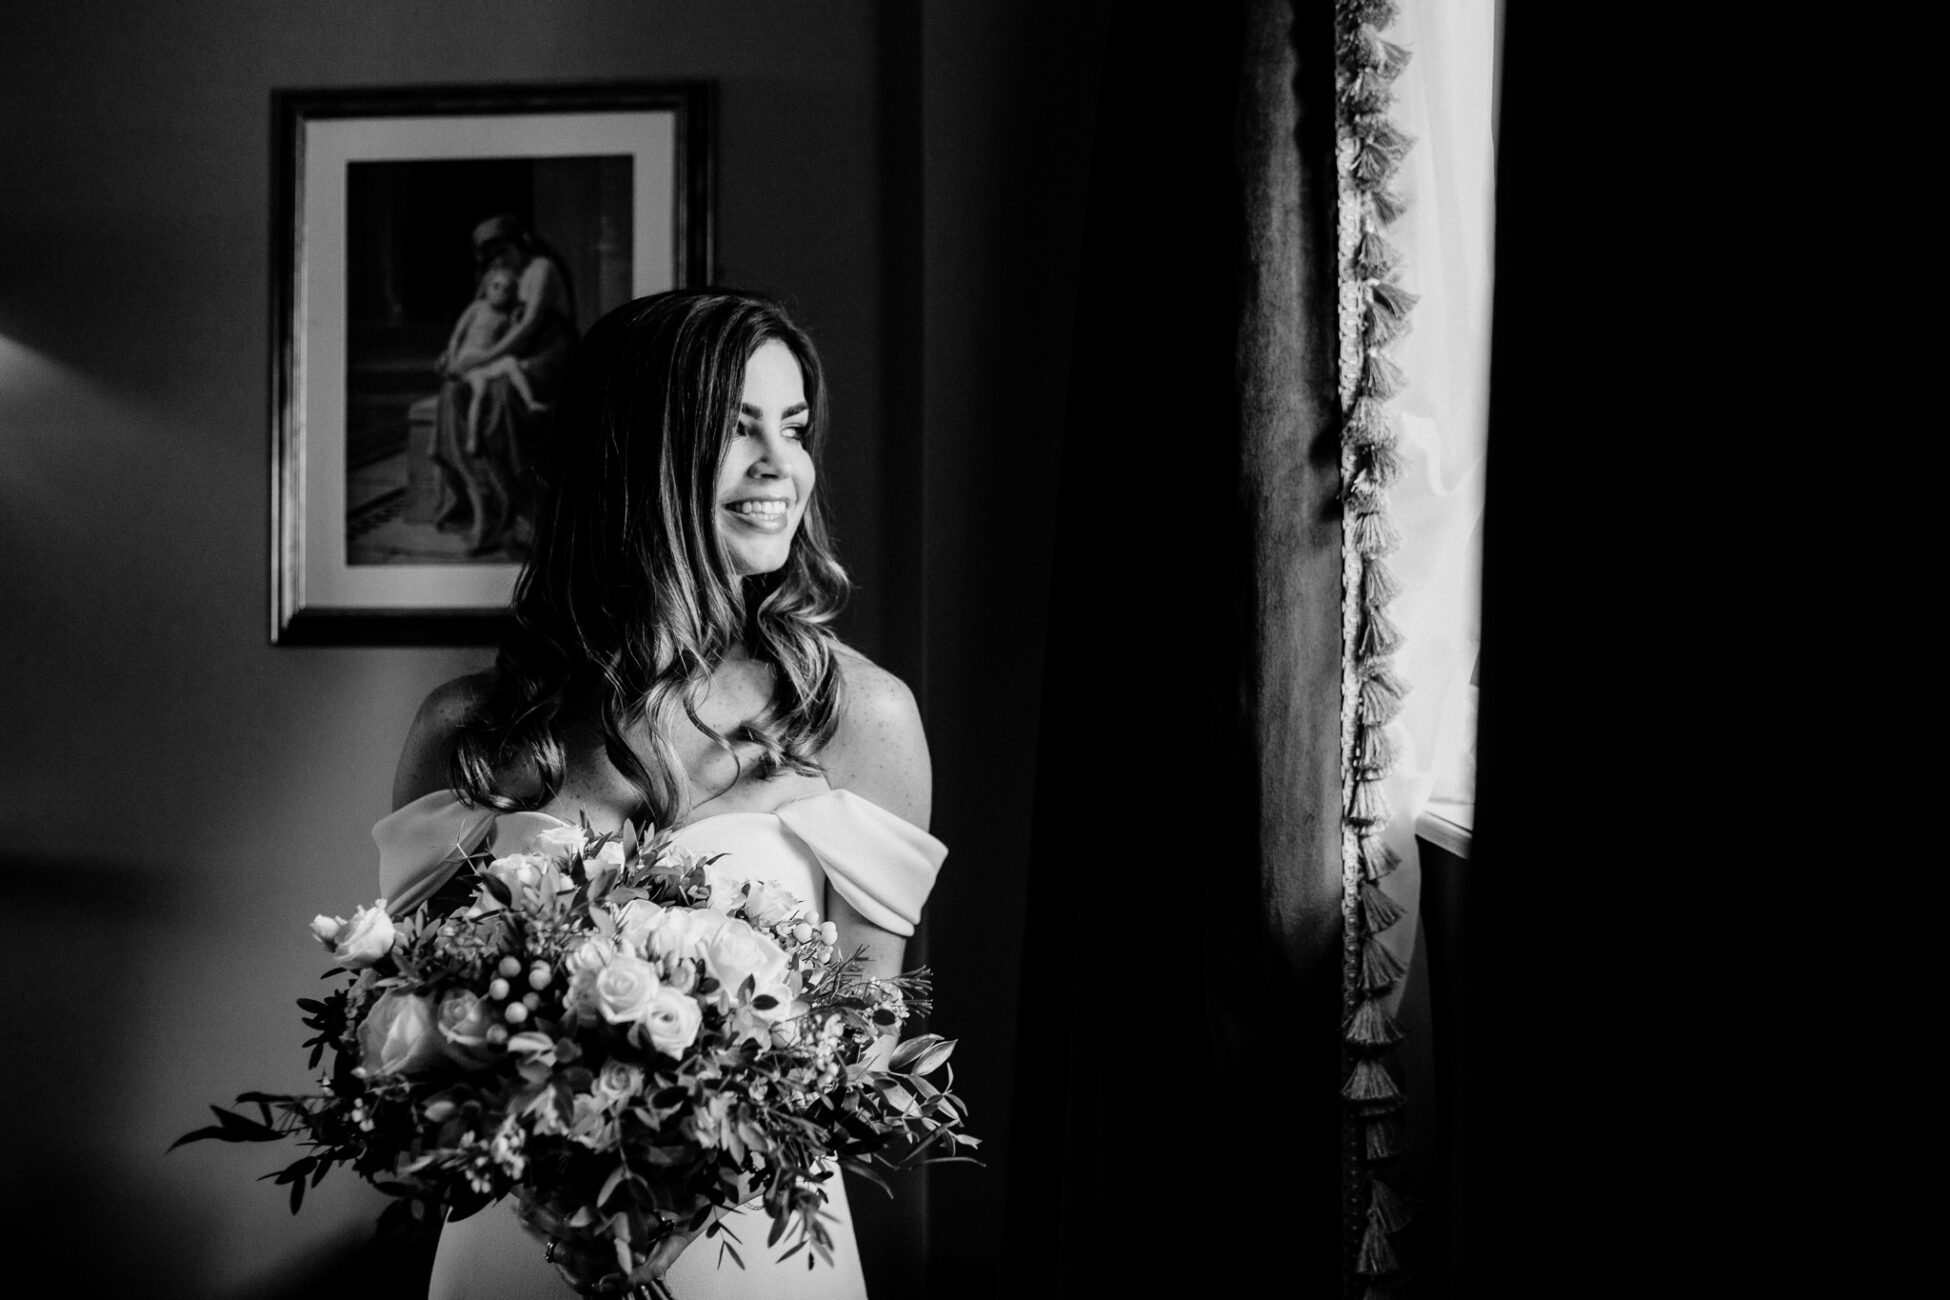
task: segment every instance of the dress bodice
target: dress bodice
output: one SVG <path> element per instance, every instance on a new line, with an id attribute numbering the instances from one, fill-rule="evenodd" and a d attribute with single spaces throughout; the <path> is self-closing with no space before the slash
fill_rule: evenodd
<path id="1" fill-rule="evenodd" d="M 713 883 L 753 879 L 773 881 L 824 914 L 826 888 L 832 888 L 869 921 L 897 935 L 911 936 L 948 848 L 936 837 L 862 796 L 843 789 L 823 791 L 788 802 L 774 811 L 722 813 L 695 820 L 678 830 L 675 842 L 698 855 L 723 855 L 705 869 Z M 403 916 L 431 896 L 454 875 L 466 855 L 484 846 L 496 854 L 520 851 L 538 831 L 567 824 L 541 812 L 501 813 L 467 804 L 451 791 L 436 791 L 404 805 L 375 824 L 373 836 L 379 850 L 381 892 L 392 915 Z"/>

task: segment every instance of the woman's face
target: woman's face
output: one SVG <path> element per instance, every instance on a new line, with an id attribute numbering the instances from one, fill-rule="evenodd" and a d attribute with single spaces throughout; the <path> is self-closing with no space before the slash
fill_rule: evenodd
<path id="1" fill-rule="evenodd" d="M 767 340 L 752 354 L 746 369 L 737 432 L 731 439 L 718 473 L 716 500 L 717 527 L 737 573 L 744 575 L 774 572 L 786 564 L 793 540 L 814 487 L 815 470 L 803 437 L 810 418 L 800 366 L 790 348 L 779 340 Z"/>

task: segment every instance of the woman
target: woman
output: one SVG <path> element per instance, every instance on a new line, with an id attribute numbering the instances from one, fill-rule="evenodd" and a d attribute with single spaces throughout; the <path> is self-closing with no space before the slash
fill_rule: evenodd
<path id="1" fill-rule="evenodd" d="M 477 556 L 503 547 L 527 496 L 535 450 L 548 417 L 545 411 L 561 381 L 578 334 L 572 288 L 558 257 L 516 217 L 499 216 L 480 223 L 473 235 L 478 280 L 497 267 L 516 276 L 516 301 L 511 326 L 483 350 L 469 353 L 465 368 L 445 353 L 435 365 L 442 378 L 432 456 L 441 473 L 440 523 L 457 525 L 466 519 L 466 553 Z M 507 358 L 520 366 L 527 394 L 504 373 L 483 380 L 479 391 L 477 436 L 470 442 L 470 412 L 478 406 L 465 372 L 488 367 Z"/>
<path id="2" fill-rule="evenodd" d="M 849 585 L 831 550 L 816 490 L 816 458 L 827 427 L 823 376 L 813 345 L 774 302 L 727 291 L 677 291 L 638 300 L 599 320 L 578 349 L 560 400 L 532 553 L 515 589 L 512 625 L 493 670 L 437 688 L 416 716 L 397 771 L 394 813 L 376 827 L 383 887 L 396 910 L 430 894 L 455 872 L 454 848 L 533 824 L 536 815 L 613 830 L 626 821 L 682 826 L 679 842 L 703 854 L 725 853 L 711 869 L 732 878 L 772 878 L 817 906 L 840 930 L 842 951 L 864 948 L 867 974 L 894 975 L 946 849 L 927 832 L 931 792 L 928 752 L 913 697 L 899 680 L 839 642 L 830 629 Z M 680 1300 L 865 1296 L 842 1180 L 827 1182 L 837 1216 L 835 1266 L 807 1270 L 802 1254 L 777 1267 L 762 1209 L 731 1215 L 745 1267 L 723 1261 L 717 1243 L 666 1238 L 636 1280 L 662 1275 Z M 430 1294 L 488 1300 L 565 1295 L 579 1263 L 542 1223 L 520 1224 L 507 1203 L 444 1227 Z"/>

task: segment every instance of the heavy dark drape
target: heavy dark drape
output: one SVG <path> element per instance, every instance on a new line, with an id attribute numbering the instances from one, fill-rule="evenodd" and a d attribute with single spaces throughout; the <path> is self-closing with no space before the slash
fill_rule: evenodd
<path id="1" fill-rule="evenodd" d="M 1124 5 L 1113 15 L 1093 168 L 1062 480 L 1043 713 L 1002 1290 L 1012 1296 L 1242 1294 L 1273 1265 L 1292 1294 L 1337 1294 L 1340 1286 L 1339 811 L 1340 546 L 1335 371 L 1332 6 L 1253 1 L 1196 13 Z"/>

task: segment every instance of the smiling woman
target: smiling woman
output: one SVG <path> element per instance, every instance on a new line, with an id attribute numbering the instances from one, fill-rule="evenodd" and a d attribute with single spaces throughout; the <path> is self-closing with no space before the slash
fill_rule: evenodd
<path id="1" fill-rule="evenodd" d="M 785 343 L 769 339 L 754 353 L 747 364 L 737 435 L 726 449 L 718 477 L 719 529 L 736 571 L 743 576 L 775 572 L 786 565 L 793 538 L 817 478 L 807 441 L 810 416 L 800 364 Z"/>
<path id="2" fill-rule="evenodd" d="M 567 376 L 542 482 L 535 541 L 512 600 L 513 623 L 493 670 L 439 687 L 419 711 L 397 771 L 394 812 L 374 830 L 382 850 L 382 887 L 398 908 L 433 895 L 456 842 L 496 836 L 538 814 L 608 832 L 628 824 L 679 828 L 684 844 L 711 862 L 712 885 L 768 880 L 807 902 L 868 977 L 896 976 L 946 849 L 927 832 L 931 793 L 928 753 L 914 699 L 900 681 L 841 643 L 829 629 L 850 588 L 826 538 L 815 464 L 826 421 L 823 373 L 813 344 L 770 299 L 723 291 L 676 291 L 634 301 L 597 322 L 579 344 Z M 772 1258 L 764 1213 L 747 1206 L 726 1221 L 743 1248 L 740 1267 L 682 1225 L 653 1242 L 632 1283 L 668 1277 L 685 1300 L 859 1300 L 867 1291 L 842 1179 L 829 1178 L 833 1256 L 816 1269 Z M 506 1203 L 444 1226 L 431 1295 L 489 1300 L 563 1295 L 614 1268 L 615 1260 L 591 1255 L 570 1231 Z"/>

